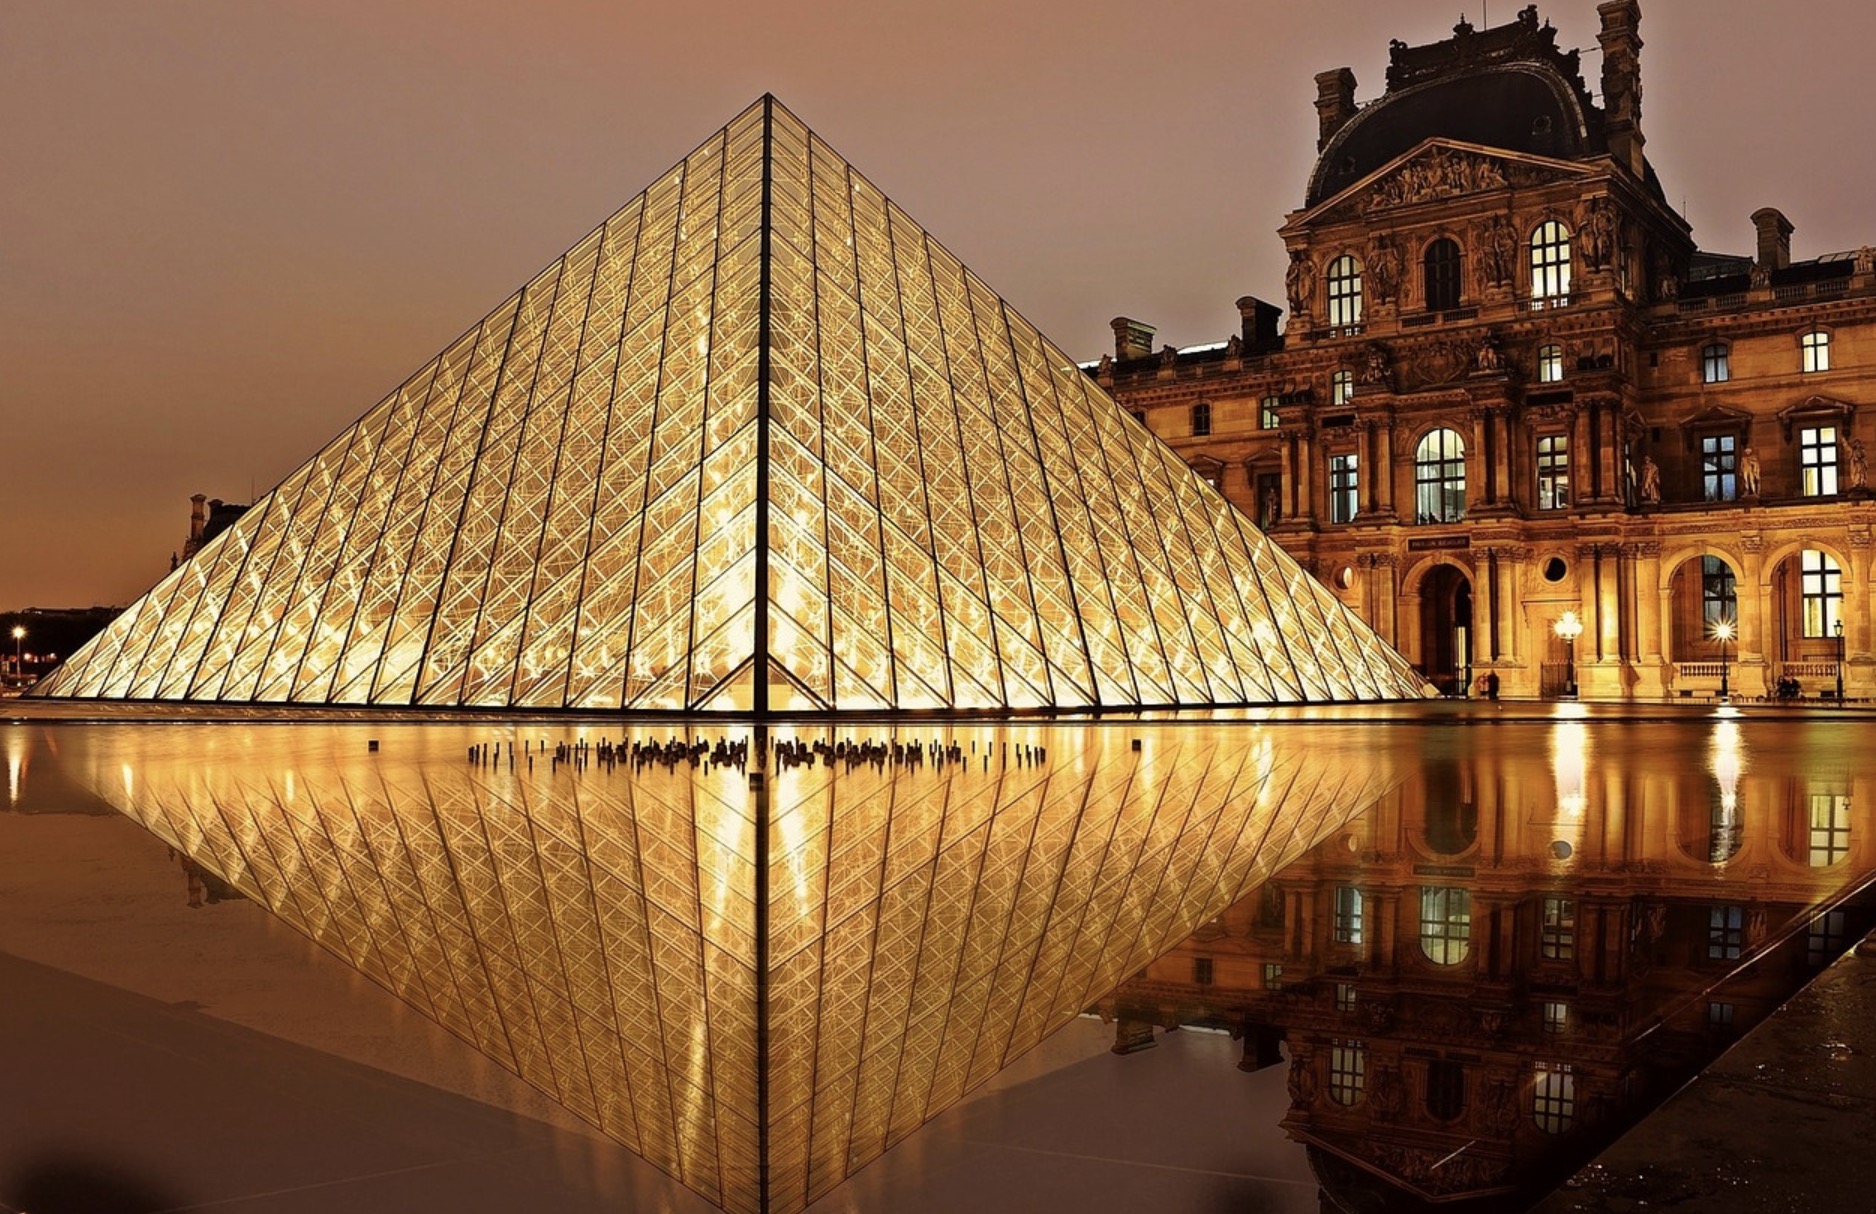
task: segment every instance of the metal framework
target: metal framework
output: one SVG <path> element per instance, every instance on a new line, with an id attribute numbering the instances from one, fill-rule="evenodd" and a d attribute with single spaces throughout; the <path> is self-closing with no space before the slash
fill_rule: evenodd
<path id="1" fill-rule="evenodd" d="M 36 695 L 134 700 L 691 712 L 1010 711 L 1408 698 L 1423 690 L 1406 663 L 982 282 L 772 98 L 763 98 L 634 199 L 333 441 L 43 683 Z"/>

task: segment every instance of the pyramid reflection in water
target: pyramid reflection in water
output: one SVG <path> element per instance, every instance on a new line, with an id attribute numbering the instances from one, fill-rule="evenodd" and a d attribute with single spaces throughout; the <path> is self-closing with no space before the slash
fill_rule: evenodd
<path id="1" fill-rule="evenodd" d="M 969 763 L 922 769 L 812 767 L 772 773 L 763 788 L 734 768 L 640 769 L 464 762 L 469 733 L 456 727 L 375 726 L 384 751 L 369 755 L 358 728 L 149 725 L 95 730 L 66 748 L 66 762 L 127 813 L 289 923 L 713 1202 L 732 1212 L 799 1211 L 1107 993 L 1385 792 L 1391 779 L 1379 754 L 1279 727 L 1201 726 L 955 731 Z M 992 744 L 1046 744 L 1047 764 L 981 760 Z"/>
<path id="2" fill-rule="evenodd" d="M 1425 687 L 1401 658 L 926 232 L 782 107 L 764 98 L 653 184 L 340 435 L 41 684 L 34 695 L 131 700 L 661 710 L 1055 709 L 1417 698 Z"/>

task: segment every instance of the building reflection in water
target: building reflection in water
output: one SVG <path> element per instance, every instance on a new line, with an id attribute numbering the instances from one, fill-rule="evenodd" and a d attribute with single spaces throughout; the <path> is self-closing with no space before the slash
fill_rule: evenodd
<path id="1" fill-rule="evenodd" d="M 1581 721 L 1429 734 L 1423 767 L 1359 821 L 1323 841 L 1101 1003 L 1123 1053 L 1151 1044 L 1155 1027 L 1204 1026 L 1243 1034 L 1243 1070 L 1287 1063 L 1291 1105 L 1283 1129 L 1309 1148 L 1327 1210 L 1387 1210 L 1458 1201 L 1504 1210 L 1558 1182 L 1778 1005 L 1869 925 L 1862 894 L 1876 862 L 1868 831 L 1853 828 L 1851 806 L 1870 797 L 1868 776 L 1848 770 L 1849 752 L 1795 726 L 1762 728 L 1767 761 L 1749 763 L 1741 725 L 1725 720 L 1704 727 L 1636 725 L 1589 731 Z"/>
<path id="2" fill-rule="evenodd" d="M 1332 834 L 1393 787 L 1409 741 L 1390 749 L 1356 729 L 1165 725 L 947 728 L 901 732 L 921 761 L 792 765 L 600 763 L 596 732 L 563 763 L 542 745 L 570 743 L 563 727 L 136 725 L 54 727 L 66 769 L 190 858 L 711 1201 L 731 1211 L 801 1210 Z M 783 740 L 836 742 L 834 735 L 790 733 Z M 956 744 L 948 761 L 924 744 Z"/>

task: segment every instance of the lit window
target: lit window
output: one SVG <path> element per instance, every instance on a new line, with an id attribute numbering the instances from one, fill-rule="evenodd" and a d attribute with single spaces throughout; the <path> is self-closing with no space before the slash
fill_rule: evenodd
<path id="1" fill-rule="evenodd" d="M 1567 1004 L 1559 1002 L 1544 1002 L 1542 1011 L 1544 1032 L 1553 1033 L 1563 1033 L 1568 1029 L 1569 1010 Z"/>
<path id="2" fill-rule="evenodd" d="M 1193 981 L 1196 986 L 1212 986 L 1214 976 L 1213 965 L 1213 959 L 1208 957 L 1198 957 L 1193 960 Z"/>
<path id="3" fill-rule="evenodd" d="M 1436 964 L 1454 965 L 1464 961 L 1469 953 L 1470 931 L 1470 895 L 1467 889 L 1446 887 L 1423 887 L 1421 891 L 1420 948 L 1424 955 Z"/>
<path id="4" fill-rule="evenodd" d="M 1730 348 L 1725 342 L 1716 342 L 1706 345 L 1701 352 L 1702 383 L 1711 384 L 1728 382 L 1730 378 Z"/>
<path id="5" fill-rule="evenodd" d="M 1197 436 L 1209 436 L 1212 431 L 1212 406 L 1207 402 L 1200 402 L 1193 405 L 1191 411 L 1192 435 Z"/>
<path id="6" fill-rule="evenodd" d="M 1259 425 L 1262 430 L 1274 430 L 1280 428 L 1281 423 L 1278 411 L 1279 397 L 1274 395 L 1270 395 L 1262 398 L 1259 409 Z"/>
<path id="7" fill-rule="evenodd" d="M 1807 549 L 1800 553 L 1800 574 L 1802 635 L 1807 638 L 1832 638 L 1841 614 L 1842 593 L 1840 568 L 1834 558 L 1822 551 Z"/>
<path id="8" fill-rule="evenodd" d="M 1722 621 L 1735 621 L 1738 617 L 1735 574 L 1723 558 L 1705 555 L 1701 561 L 1703 635 L 1712 636 Z"/>
<path id="9" fill-rule="evenodd" d="M 1744 827 L 1739 813 L 1737 798 L 1729 794 L 1715 781 L 1709 803 L 1709 824 L 1708 861 L 1716 865 L 1725 864 L 1738 854 L 1743 844 Z"/>
<path id="10" fill-rule="evenodd" d="M 1551 435 L 1538 438 L 1536 459 L 1537 477 L 1537 508 L 1544 510 L 1564 509 L 1569 505 L 1569 439 L 1567 435 Z"/>
<path id="11" fill-rule="evenodd" d="M 1539 348 L 1537 358 L 1538 379 L 1540 383 L 1552 383 L 1561 382 L 1564 377 L 1563 350 L 1560 345 L 1546 344 Z"/>
<path id="12" fill-rule="evenodd" d="M 1707 1005 L 1707 1019 L 1710 1026 L 1717 1028 L 1730 1028 L 1735 1022 L 1735 1004 L 1717 1001 L 1710 1001 Z"/>
<path id="13" fill-rule="evenodd" d="M 1831 366 L 1830 353 L 1831 335 L 1827 332 L 1815 330 L 1803 335 L 1801 339 L 1802 362 L 1801 364 L 1803 373 L 1815 373 L 1829 371 Z"/>
<path id="14" fill-rule="evenodd" d="M 1363 923 L 1364 901 L 1360 890 L 1352 886 L 1338 886 L 1335 891 L 1334 912 L 1334 940 L 1338 943 L 1360 944 L 1363 940 Z"/>
<path id="15" fill-rule="evenodd" d="M 1540 225 L 1533 234 L 1530 245 L 1532 285 L 1531 295 L 1534 299 L 1567 302 L 1571 290 L 1572 270 L 1572 250 L 1569 230 L 1560 222 L 1551 220 Z"/>
<path id="16" fill-rule="evenodd" d="M 1425 302 L 1428 311 L 1443 311 L 1460 307 L 1462 288 L 1462 257 L 1460 248 L 1456 242 L 1448 238 L 1440 238 L 1428 246 L 1423 261 Z"/>
<path id="17" fill-rule="evenodd" d="M 1330 499 L 1331 521 L 1338 524 L 1345 524 L 1352 521 L 1359 509 L 1359 497 L 1357 455 L 1353 453 L 1334 454 L 1330 458 Z"/>
<path id="18" fill-rule="evenodd" d="M 1744 936 L 1744 910 L 1738 905 L 1709 907 L 1709 936 L 1706 956 L 1711 960 L 1735 960 L 1742 955 Z"/>
<path id="19" fill-rule="evenodd" d="M 1546 897 L 1543 901 L 1543 913 L 1541 939 L 1542 957 L 1551 960 L 1570 960 L 1574 955 L 1575 921 L 1574 900 L 1562 897 Z"/>
<path id="20" fill-rule="evenodd" d="M 1834 426 L 1799 429 L 1799 448 L 1801 479 L 1800 488 L 1803 496 L 1834 496 L 1838 491 L 1838 457 L 1837 432 Z"/>
<path id="21" fill-rule="evenodd" d="M 1351 255 L 1345 254 L 1336 258 L 1329 267 L 1327 278 L 1328 300 L 1328 322 L 1331 327 L 1338 328 L 1356 326 L 1362 322 L 1363 306 L 1363 294 L 1361 264 Z"/>
<path id="22" fill-rule="evenodd" d="M 1455 430 L 1442 428 L 1430 432 L 1419 441 L 1415 459 L 1416 495 L 1416 519 L 1420 524 L 1461 522 L 1465 515 L 1465 442 Z"/>
<path id="23" fill-rule="evenodd" d="M 1332 404 L 1338 406 L 1346 404 L 1352 400 L 1355 394 L 1354 374 L 1351 370 L 1343 369 L 1333 373 L 1331 381 L 1331 396 Z"/>
<path id="24" fill-rule="evenodd" d="M 1843 952 L 1846 944 L 1846 915 L 1842 910 L 1833 910 L 1818 916 L 1811 922 L 1807 936 L 1807 964 L 1816 967 L 1835 961 Z"/>
<path id="25" fill-rule="evenodd" d="M 1360 1042 L 1331 1039 L 1329 1093 L 1336 1103 L 1351 1107 L 1360 1100 L 1365 1091 L 1366 1047 Z"/>
<path id="26" fill-rule="evenodd" d="M 1734 434 L 1704 436 L 1700 439 L 1704 499 L 1708 501 L 1731 501 L 1737 497 L 1737 440 Z"/>
<path id="27" fill-rule="evenodd" d="M 1264 989 L 1273 991 L 1281 990 L 1283 986 L 1283 966 L 1278 963 L 1265 963 L 1262 968 Z"/>
<path id="28" fill-rule="evenodd" d="M 1848 855 L 1850 832 L 1850 797 L 1845 793 L 1809 793 L 1809 864 L 1813 867 L 1827 867 L 1843 860 Z"/>
<path id="29" fill-rule="evenodd" d="M 1540 1062 L 1534 1063 L 1535 1077 L 1533 1093 L 1533 1120 L 1540 1129 L 1549 1134 L 1560 1134 L 1568 1130 L 1574 1122 L 1575 1103 L 1574 1074 L 1570 1064 Z"/>
<path id="30" fill-rule="evenodd" d="M 1354 983 L 1335 983 L 1334 991 L 1336 1011 L 1345 1013 L 1354 1011 L 1357 1004 L 1357 990 Z"/>

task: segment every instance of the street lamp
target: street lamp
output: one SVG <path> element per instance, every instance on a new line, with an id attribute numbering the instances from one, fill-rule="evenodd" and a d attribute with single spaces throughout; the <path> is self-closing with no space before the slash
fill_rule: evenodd
<path id="1" fill-rule="evenodd" d="M 1731 619 L 1721 619 L 1713 625 L 1713 635 L 1721 643 L 1721 680 L 1719 692 L 1722 700 L 1729 700 L 1729 673 L 1727 645 L 1735 636 L 1735 625 Z"/>
<path id="2" fill-rule="evenodd" d="M 1555 634 L 1566 642 L 1568 658 L 1567 685 L 1566 694 L 1571 698 L 1578 698 L 1578 689 L 1574 659 L 1574 643 L 1584 630 L 1584 625 L 1573 610 L 1566 610 L 1553 626 Z"/>
<path id="3" fill-rule="evenodd" d="M 1834 632 L 1837 650 L 1836 659 L 1836 700 L 1840 705 L 1844 698 L 1843 676 L 1845 632 L 1843 623 L 1840 618 L 1834 625 Z"/>
<path id="4" fill-rule="evenodd" d="M 26 631 L 23 626 L 16 624 L 11 628 L 11 635 L 15 642 L 15 674 L 16 678 L 23 680 L 23 641 Z"/>

